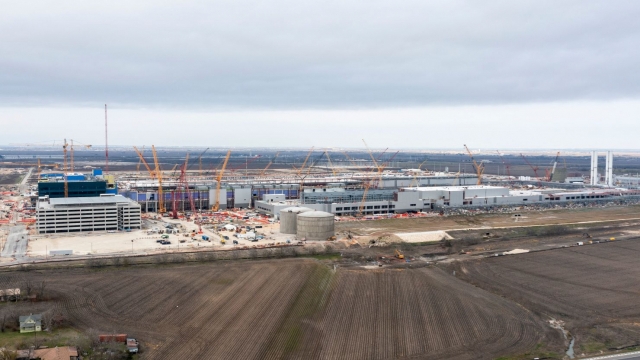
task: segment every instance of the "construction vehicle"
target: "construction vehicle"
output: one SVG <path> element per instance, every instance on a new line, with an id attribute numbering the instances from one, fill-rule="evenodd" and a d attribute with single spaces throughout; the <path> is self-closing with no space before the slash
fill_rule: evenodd
<path id="1" fill-rule="evenodd" d="M 405 258 L 404 254 L 397 249 L 395 249 L 395 254 L 396 258 L 400 259 L 404 259 Z"/>
<path id="2" fill-rule="evenodd" d="M 226 240 L 223 238 L 221 238 L 220 243 L 224 245 L 225 243 L 226 245 Z"/>

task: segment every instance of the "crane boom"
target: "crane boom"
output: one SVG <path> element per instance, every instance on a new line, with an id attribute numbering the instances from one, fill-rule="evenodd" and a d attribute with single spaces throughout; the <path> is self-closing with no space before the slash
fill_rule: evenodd
<path id="1" fill-rule="evenodd" d="M 155 147 L 152 144 L 152 152 L 154 160 L 155 166 L 155 173 L 158 180 L 158 213 L 162 214 L 166 212 L 166 209 L 164 203 L 164 198 L 162 180 L 162 174 Z"/>
<path id="2" fill-rule="evenodd" d="M 220 200 L 221 181 L 227 164 L 232 150 L 228 150 L 221 169 L 217 176 L 216 193 L 216 200 L 214 205 L 212 209 L 214 212 L 219 210 Z"/>
<path id="3" fill-rule="evenodd" d="M 314 148 L 313 145 L 311 149 L 305 159 L 301 167 L 297 169 L 297 175 L 300 176 L 308 160 L 313 152 Z"/>
<path id="4" fill-rule="evenodd" d="M 553 176 L 555 173 L 558 161 L 560 154 L 560 152 L 557 152 L 555 159 L 553 163 L 553 165 L 548 178 L 547 180 L 550 181 L 552 181 Z"/>
<path id="5" fill-rule="evenodd" d="M 349 155 L 344 151 L 341 152 L 345 155 L 345 157 L 351 164 L 351 165 L 355 167 L 356 166 L 355 162 L 349 157 Z"/>
<path id="6" fill-rule="evenodd" d="M 473 165 L 476 170 L 478 179 L 477 180 L 477 185 L 481 185 L 482 183 L 482 177 L 484 169 L 484 167 L 481 162 L 480 166 L 478 163 L 477 163 L 467 145 L 465 144 L 464 146 L 468 154 L 472 161 Z"/>
<path id="7" fill-rule="evenodd" d="M 540 186 L 541 184 L 540 179 L 538 175 L 538 166 L 533 166 L 525 156 L 521 153 L 520 155 L 531 169 L 533 170 L 534 174 L 537 179 L 539 183 Z"/>
<path id="8" fill-rule="evenodd" d="M 274 162 L 278 156 L 279 156 L 280 152 L 277 152 L 275 155 L 266 166 L 262 171 L 259 176 L 264 176 L 266 172 L 269 168 Z"/>
<path id="9" fill-rule="evenodd" d="M 362 140 L 373 162 L 377 170 L 378 168 L 378 164 L 373 154 L 369 148 L 365 140 L 363 138 Z"/>
<path id="10" fill-rule="evenodd" d="M 502 162 L 505 167 L 505 169 L 507 173 L 509 183 L 511 183 L 510 165 L 505 161 L 501 153 L 497 150 L 496 150 Z"/>
<path id="11" fill-rule="evenodd" d="M 329 166 L 332 172 L 333 176 L 335 176 L 337 175 L 330 158 L 328 151 L 325 151 L 325 155 L 326 155 Z"/>
<path id="12" fill-rule="evenodd" d="M 68 196 L 68 183 L 67 176 L 68 178 L 67 169 L 67 149 L 69 145 L 66 139 L 64 139 L 63 147 L 64 175 L 64 197 L 67 198 Z"/>
<path id="13" fill-rule="evenodd" d="M 147 162 L 144 158 L 143 153 L 134 146 L 133 148 L 139 157 L 141 162 L 142 162 L 150 174 L 151 178 L 155 178 L 154 169 L 153 171 Z"/>

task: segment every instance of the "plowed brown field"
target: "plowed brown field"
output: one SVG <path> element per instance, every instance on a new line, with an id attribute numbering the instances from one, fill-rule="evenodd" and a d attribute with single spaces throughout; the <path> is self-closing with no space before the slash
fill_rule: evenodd
<path id="1" fill-rule="evenodd" d="M 48 291 L 53 297 L 51 304 L 67 315 L 75 328 L 127 333 L 142 341 L 142 358 L 150 359 L 475 359 L 530 352 L 541 344 L 560 350 L 562 345 L 561 335 L 533 314 L 514 303 L 468 284 L 437 268 L 390 270 L 334 270 L 313 260 L 294 260 L 263 261 L 146 267 L 100 270 L 50 270 L 45 273 L 30 272 L 1 274 L 0 285 L 7 286 L 29 279 L 36 281 L 46 278 Z"/>
<path id="2" fill-rule="evenodd" d="M 566 328 L 576 339 L 576 353 L 595 353 L 608 348 L 626 346 L 640 343 L 640 266 L 640 240 L 628 240 L 581 246 L 527 254 L 487 259 L 480 261 L 460 263 L 456 267 L 462 277 L 474 284 L 515 301 L 534 311 L 566 322 Z"/>

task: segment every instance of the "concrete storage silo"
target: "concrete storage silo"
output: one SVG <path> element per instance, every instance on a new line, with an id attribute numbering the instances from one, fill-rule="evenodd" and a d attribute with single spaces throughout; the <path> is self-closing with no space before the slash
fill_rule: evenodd
<path id="1" fill-rule="evenodd" d="M 280 211 L 280 233 L 287 234 L 296 234 L 297 228 L 297 215 L 301 213 L 312 211 L 312 209 L 301 207 L 288 207 Z"/>
<path id="2" fill-rule="evenodd" d="M 330 213 L 321 211 L 311 211 L 307 212 L 301 213 L 297 216 L 297 239 L 314 240 L 327 240 L 335 235 L 334 215 Z"/>

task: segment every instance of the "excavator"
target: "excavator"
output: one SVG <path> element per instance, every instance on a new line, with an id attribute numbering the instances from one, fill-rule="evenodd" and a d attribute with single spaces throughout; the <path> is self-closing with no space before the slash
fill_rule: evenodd
<path id="1" fill-rule="evenodd" d="M 395 249 L 395 254 L 396 258 L 400 259 L 404 259 L 405 258 L 404 254 L 397 249 Z"/>

